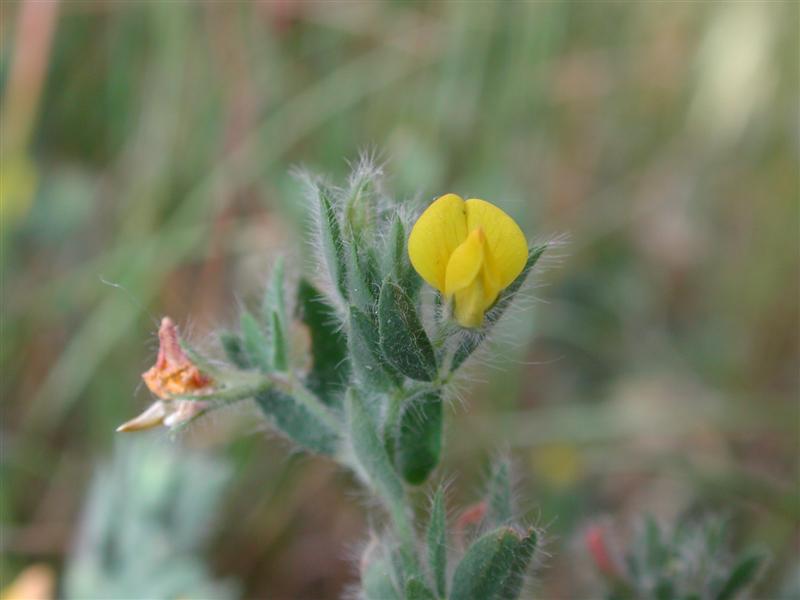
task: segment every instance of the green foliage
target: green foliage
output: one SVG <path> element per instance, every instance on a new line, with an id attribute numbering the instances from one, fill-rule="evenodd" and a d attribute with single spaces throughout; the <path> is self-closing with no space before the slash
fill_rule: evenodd
<path id="1" fill-rule="evenodd" d="M 386 247 L 383 253 L 384 260 L 383 271 L 390 279 L 396 282 L 408 295 L 411 299 L 415 300 L 422 281 L 411 265 L 407 252 L 407 238 L 409 233 L 399 215 L 394 215 L 388 230 L 389 234 L 386 238 Z"/>
<path id="2" fill-rule="evenodd" d="M 324 404 L 331 406 L 340 406 L 342 393 L 350 374 L 350 363 L 347 350 L 347 339 L 341 330 L 333 309 L 320 291 L 305 279 L 301 279 L 298 287 L 297 300 L 298 316 L 308 329 L 311 341 L 311 353 L 312 365 L 305 377 L 308 388 L 317 395 Z"/>
<path id="3" fill-rule="evenodd" d="M 517 598 L 521 590 L 524 575 L 530 563 L 536 548 L 537 540 L 536 533 L 531 529 L 522 534 L 512 527 L 501 527 L 485 534 L 470 546 L 454 572 L 451 596 L 451 600 L 503 600 Z"/>
<path id="4" fill-rule="evenodd" d="M 350 306 L 349 347 L 351 360 L 359 382 L 381 392 L 391 389 L 397 385 L 397 378 L 391 366 L 387 364 L 381 351 L 380 337 L 378 327 L 374 319 L 355 306 Z"/>
<path id="5" fill-rule="evenodd" d="M 434 594 L 420 579 L 411 577 L 406 581 L 405 592 L 405 600 L 436 600 L 436 596 Z"/>
<path id="6" fill-rule="evenodd" d="M 261 325 L 251 313 L 243 311 L 240 318 L 240 326 L 242 333 L 243 346 L 247 359 L 247 363 L 251 364 L 263 372 L 268 372 L 272 370 L 271 357 L 269 352 L 270 346 L 269 341 L 263 330 Z"/>
<path id="7" fill-rule="evenodd" d="M 236 367 L 243 370 L 251 369 L 254 365 L 250 362 L 250 358 L 245 348 L 242 339 L 237 334 L 230 332 L 224 332 L 220 334 L 220 342 L 227 360 L 231 362 Z"/>
<path id="8" fill-rule="evenodd" d="M 434 350 L 422 324 L 416 308 L 404 290 L 391 280 L 387 280 L 382 284 L 378 309 L 378 317 L 380 336 L 380 343 L 383 353 L 394 367 L 409 378 L 420 381 L 433 381 L 437 374 L 437 364 Z"/>
<path id="9" fill-rule="evenodd" d="M 512 487 L 511 483 L 510 464 L 508 458 L 504 458 L 495 462 L 492 467 L 492 472 L 488 483 L 487 496 L 487 510 L 486 521 L 492 526 L 496 526 L 507 524 L 513 517 Z"/>
<path id="10" fill-rule="evenodd" d="M 441 460 L 446 384 L 439 376 L 439 358 L 428 330 L 434 332 L 440 356 L 457 341 L 459 332 L 439 309 L 435 322 L 426 324 L 418 278 L 406 255 L 407 224 L 400 210 L 380 195 L 376 169 L 362 161 L 346 189 L 338 190 L 316 182 L 311 183 L 316 212 L 315 233 L 321 260 L 319 278 L 329 285 L 318 288 L 303 277 L 298 281 L 296 316 L 309 331 L 311 362 L 290 363 L 289 332 L 292 327 L 286 305 L 286 276 L 283 258 L 277 260 L 257 313 L 242 310 L 239 332 L 225 332 L 219 337 L 228 365 L 220 366 L 187 347 L 186 354 L 199 370 L 211 376 L 212 385 L 203 389 L 201 414 L 252 397 L 268 425 L 300 449 L 328 456 L 353 470 L 381 502 L 390 517 L 387 533 L 372 544 L 362 559 L 362 595 L 367 599 L 401 598 L 419 600 L 443 598 L 451 586 L 454 598 L 516 598 L 536 543 L 532 532 L 521 537 L 514 528 L 507 463 L 498 465 L 490 481 L 490 523 L 507 526 L 472 545 L 456 570 L 456 578 L 450 587 L 447 580 L 448 530 L 442 489 L 436 493 L 425 539 L 425 560 L 421 559 L 409 488 L 425 482 Z M 524 273 L 498 301 L 493 323 L 511 300 L 538 256 L 533 253 Z M 173 418 L 182 426 L 197 416 L 188 399 L 170 399 L 163 410 L 181 406 L 188 416 L 184 419 Z M 387 249 L 381 261 L 378 249 Z"/>
<path id="11" fill-rule="evenodd" d="M 725 520 L 713 517 L 701 521 L 686 519 L 667 529 L 662 528 L 652 517 L 647 517 L 630 547 L 626 548 L 621 564 L 606 565 L 607 559 L 600 558 L 599 566 L 607 587 L 606 597 L 614 599 L 656 598 L 660 600 L 681 600 L 689 598 L 716 600 L 730 600 L 743 597 L 756 580 L 766 559 L 765 553 L 749 550 L 737 558 L 728 547 L 728 525 Z M 605 555 L 612 557 L 608 540 L 598 537 L 590 549 L 597 564 L 598 544 L 603 544 Z"/>
<path id="12" fill-rule="evenodd" d="M 291 394 L 275 387 L 271 387 L 255 395 L 256 403 L 277 428 L 293 442 L 306 449 L 322 454 L 333 454 L 337 448 L 338 435 L 335 429 L 320 416 L 320 408 L 315 409 L 310 403 L 315 401 L 302 402 L 302 394 Z"/>
<path id="13" fill-rule="evenodd" d="M 441 484 L 437 489 L 432 501 L 431 506 L 426 538 L 427 544 L 427 555 L 429 568 L 435 585 L 435 589 L 439 597 L 445 597 L 447 588 L 446 583 L 447 561 L 447 519 L 445 505 L 445 495 L 444 488 Z"/>
<path id="14" fill-rule="evenodd" d="M 111 598 L 213 598 L 221 600 L 237 597 L 235 584 L 229 581 L 215 581 L 200 558 L 206 547 L 207 526 L 213 519 L 231 475 L 230 468 L 223 462 L 186 454 L 161 441 L 150 438 L 130 440 L 117 444 L 111 460 L 94 478 L 79 527 L 76 547 L 66 568 L 63 596 L 66 600 L 105 600 Z"/>
<path id="15" fill-rule="evenodd" d="M 265 323 L 270 324 L 271 342 L 270 364 L 277 371 L 286 371 L 288 367 L 288 357 L 289 351 L 287 335 L 289 325 L 286 304 L 284 261 L 283 257 L 279 257 L 274 266 L 271 280 L 266 290 L 262 307 L 262 312 Z"/>
<path id="16" fill-rule="evenodd" d="M 396 425 L 396 431 L 392 438 L 394 442 L 393 458 L 395 466 L 406 482 L 415 485 L 423 483 L 438 464 L 442 448 L 443 405 L 440 393 L 435 391 L 419 392 L 404 403 Z"/>
<path id="17" fill-rule="evenodd" d="M 338 216 L 334 210 L 333 203 L 334 199 L 332 190 L 320 182 L 311 182 L 312 192 L 316 201 L 316 237 L 321 247 L 321 255 L 330 278 L 330 282 L 338 292 L 343 300 L 348 297 L 347 288 L 348 279 L 345 258 L 345 250 L 342 239 L 341 226 Z"/>
<path id="18" fill-rule="evenodd" d="M 393 569 L 390 558 L 379 542 L 374 542 L 366 549 L 361 561 L 360 584 L 361 594 L 365 600 L 402 600 L 393 580 Z"/>

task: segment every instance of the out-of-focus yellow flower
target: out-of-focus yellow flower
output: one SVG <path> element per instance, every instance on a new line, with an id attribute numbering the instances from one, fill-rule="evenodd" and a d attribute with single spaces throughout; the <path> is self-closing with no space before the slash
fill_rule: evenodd
<path id="1" fill-rule="evenodd" d="M 55 596 L 55 574 L 52 568 L 44 564 L 34 564 L 24 569 L 10 584 L 0 592 L 0 600 L 52 600 Z"/>
<path id="2" fill-rule="evenodd" d="M 7 156 L 3 156 L 0 160 L 0 227 L 12 226 L 25 217 L 29 210 L 37 187 L 38 176 L 35 164 L 22 152 L 9 152 Z"/>
<path id="3" fill-rule="evenodd" d="M 534 469 L 542 478 L 555 488 L 562 489 L 571 487 L 583 476 L 584 464 L 578 451 L 573 445 L 556 443 L 537 448 L 531 453 L 531 462 Z"/>
<path id="4" fill-rule="evenodd" d="M 485 312 L 492 306 L 501 290 L 511 284 L 524 268 L 528 254 L 527 242 L 518 225 L 505 212 L 488 202 L 478 199 L 464 200 L 456 194 L 447 194 L 434 201 L 423 213 L 413 227 L 407 244 L 411 263 L 423 279 L 454 303 L 455 318 L 462 326 L 472 328 L 481 326 Z"/>

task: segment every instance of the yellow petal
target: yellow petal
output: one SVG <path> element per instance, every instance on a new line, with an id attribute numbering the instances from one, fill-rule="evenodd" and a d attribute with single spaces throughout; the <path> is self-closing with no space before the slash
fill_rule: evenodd
<path id="1" fill-rule="evenodd" d="M 470 285 L 454 294 L 454 316 L 460 325 L 467 328 L 476 328 L 481 326 L 483 321 L 485 306 L 484 290 L 482 285 L 481 278 L 476 278 Z"/>
<path id="2" fill-rule="evenodd" d="M 445 286 L 444 292 L 447 297 L 471 284 L 479 274 L 483 261 L 483 250 L 485 239 L 481 229 L 476 229 L 469 234 L 466 240 L 455 249 L 451 255 L 446 268 Z"/>
<path id="3" fill-rule="evenodd" d="M 452 253 L 466 238 L 468 234 L 464 200 L 455 194 L 447 194 L 434 201 L 421 215 L 412 229 L 408 242 L 408 251 L 410 260 L 414 268 L 427 283 L 444 293 L 445 287 L 447 266 Z"/>
<path id="4" fill-rule="evenodd" d="M 478 228 L 482 229 L 486 238 L 485 250 L 486 255 L 484 268 L 489 271 L 489 279 L 497 291 L 506 287 L 520 274 L 526 262 L 528 254 L 527 242 L 523 233 L 514 220 L 499 208 L 483 200 L 477 199 L 469 199 L 464 202 L 467 218 L 467 229 L 471 231 Z"/>

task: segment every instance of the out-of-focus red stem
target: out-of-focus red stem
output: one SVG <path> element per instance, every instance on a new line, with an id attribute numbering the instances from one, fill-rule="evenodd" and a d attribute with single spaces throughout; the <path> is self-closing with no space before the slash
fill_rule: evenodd
<path id="1" fill-rule="evenodd" d="M 22 0 L 18 10 L 14 45 L 12 51 L 12 61 L 6 87 L 0 124 L 2 132 L 2 146 L 4 150 L 25 148 L 29 140 L 46 76 L 50 52 L 59 6 L 59 0 Z"/>
<path id="2" fill-rule="evenodd" d="M 605 539 L 605 535 L 604 528 L 599 525 L 593 525 L 585 532 L 584 539 L 587 548 L 596 566 L 600 572 L 606 576 L 616 579 L 620 577 L 620 572 L 615 562 L 612 557 Z"/>

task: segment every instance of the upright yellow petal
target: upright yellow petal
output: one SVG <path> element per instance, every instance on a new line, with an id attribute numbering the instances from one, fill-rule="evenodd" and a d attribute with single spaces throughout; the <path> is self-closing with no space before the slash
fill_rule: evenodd
<path id="1" fill-rule="evenodd" d="M 471 284 L 479 274 L 483 261 L 485 238 L 481 229 L 476 229 L 469 234 L 464 242 L 453 251 L 448 262 L 446 270 L 444 294 L 449 298 L 454 293 L 461 290 Z"/>
<path id="2" fill-rule="evenodd" d="M 486 237 L 485 251 L 487 255 L 484 268 L 490 270 L 489 277 L 494 289 L 498 291 L 508 286 L 521 272 L 526 262 L 528 254 L 527 242 L 523 233 L 514 220 L 499 208 L 483 200 L 477 199 L 469 199 L 464 202 L 467 218 L 467 227 L 470 231 L 481 227 Z"/>
<path id="3" fill-rule="evenodd" d="M 446 280 L 446 269 L 451 256 L 457 247 L 466 239 L 468 232 L 465 204 L 462 198 L 454 194 L 447 194 L 439 198 L 428 207 L 419 218 L 412 229 L 408 242 L 408 252 L 413 267 L 427 283 L 444 293 Z"/>

